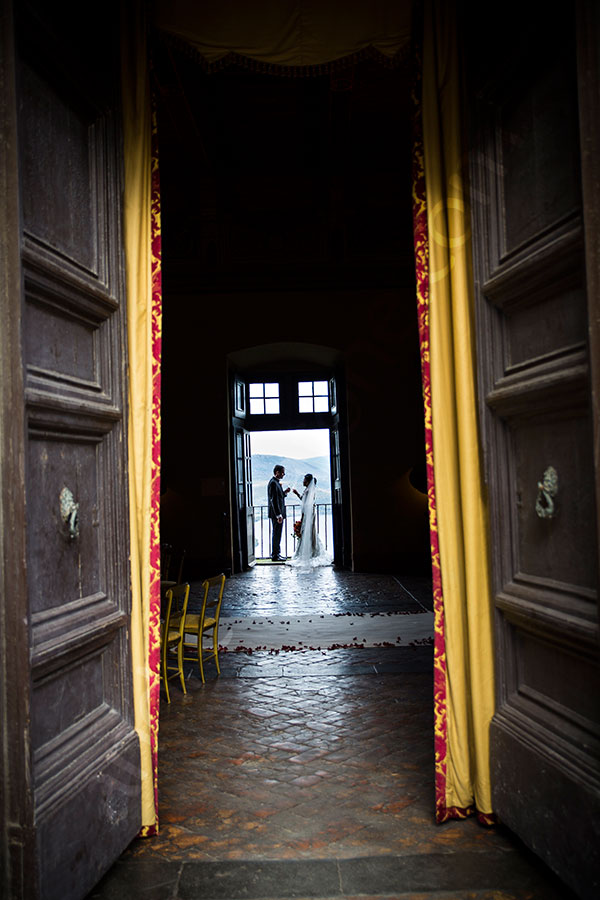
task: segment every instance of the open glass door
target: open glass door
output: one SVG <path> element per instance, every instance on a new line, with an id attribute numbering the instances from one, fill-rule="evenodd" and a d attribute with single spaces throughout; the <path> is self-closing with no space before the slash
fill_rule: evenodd
<path id="1" fill-rule="evenodd" d="M 332 492 L 332 509 L 334 552 L 334 563 L 340 566 L 343 556 L 343 548 L 342 501 L 341 475 L 340 444 L 339 426 L 335 424 L 330 431 L 331 488 Z"/>
<path id="2" fill-rule="evenodd" d="M 235 373 L 232 379 L 233 401 L 232 433 L 233 441 L 233 482 L 235 486 L 235 497 L 232 497 L 232 511 L 234 570 L 240 572 L 254 565 L 256 561 L 255 552 L 255 527 L 254 516 L 250 435 L 245 426 L 246 412 L 246 384 L 244 379 Z"/>
<path id="3" fill-rule="evenodd" d="M 252 480 L 252 466 L 250 442 L 250 433 L 240 428 L 235 428 L 236 466 L 236 492 L 238 504 L 238 513 L 240 525 L 240 536 L 241 564 L 243 569 L 253 566 L 255 562 L 255 531 Z"/>
<path id="4" fill-rule="evenodd" d="M 343 501 L 344 494 L 349 497 L 345 482 L 347 469 L 344 464 L 343 441 L 344 432 L 340 419 L 339 387 L 337 378 L 333 377 L 329 379 L 329 399 L 331 419 L 330 436 L 331 491 L 332 499 L 333 547 L 334 564 L 341 567 L 351 568 L 351 545 L 347 509 Z"/>

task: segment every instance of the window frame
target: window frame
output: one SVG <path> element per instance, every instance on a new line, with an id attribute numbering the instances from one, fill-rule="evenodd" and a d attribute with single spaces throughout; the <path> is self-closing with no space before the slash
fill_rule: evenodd
<path id="1" fill-rule="evenodd" d="M 316 366 L 314 368 L 288 371 L 248 370 L 243 375 L 246 385 L 246 406 L 245 427 L 249 430 L 280 430 L 330 427 L 335 414 L 331 404 L 332 397 L 331 384 L 336 377 L 333 369 Z M 259 412 L 252 412 L 251 400 L 266 400 L 266 395 L 250 397 L 250 385 L 264 385 L 279 384 L 279 413 Z M 311 384 L 313 407 L 313 411 L 299 412 L 299 386 L 302 382 Z M 314 397 L 327 399 L 327 411 L 314 412 Z M 322 393 L 315 394 L 315 383 L 319 384 Z"/>

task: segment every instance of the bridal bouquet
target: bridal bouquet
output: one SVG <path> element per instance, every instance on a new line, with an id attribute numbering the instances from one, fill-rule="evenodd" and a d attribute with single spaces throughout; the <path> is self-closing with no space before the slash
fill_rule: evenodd
<path id="1" fill-rule="evenodd" d="M 302 522 L 303 521 L 299 520 L 295 522 L 294 521 L 293 529 L 293 533 L 295 538 L 299 540 L 301 536 L 301 530 Z"/>

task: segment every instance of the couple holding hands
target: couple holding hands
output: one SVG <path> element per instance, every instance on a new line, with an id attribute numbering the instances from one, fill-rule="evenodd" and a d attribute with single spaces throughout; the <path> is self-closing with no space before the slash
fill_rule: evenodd
<path id="1" fill-rule="evenodd" d="M 284 522 L 286 518 L 285 498 L 292 488 L 283 489 L 280 483 L 286 473 L 283 465 L 276 465 L 267 487 L 269 517 L 272 523 L 272 548 L 271 559 L 275 562 L 287 562 L 288 565 L 313 567 L 331 564 L 332 558 L 327 554 L 317 533 L 316 520 L 315 497 L 317 479 L 311 474 L 305 474 L 303 481 L 304 490 L 301 495 L 294 487 L 293 491 L 301 501 L 301 517 L 300 538 L 293 557 L 289 560 L 281 555 L 280 546 Z"/>

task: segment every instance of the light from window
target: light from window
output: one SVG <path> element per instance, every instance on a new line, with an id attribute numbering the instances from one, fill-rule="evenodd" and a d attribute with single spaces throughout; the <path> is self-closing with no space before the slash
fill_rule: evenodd
<path id="1" fill-rule="evenodd" d="M 304 381 L 298 383 L 298 391 L 299 413 L 313 413 L 328 412 L 329 408 L 328 381 Z"/>
<path id="2" fill-rule="evenodd" d="M 249 383 L 249 402 L 251 415 L 279 414 L 280 410 L 279 389 L 279 383 Z"/>

